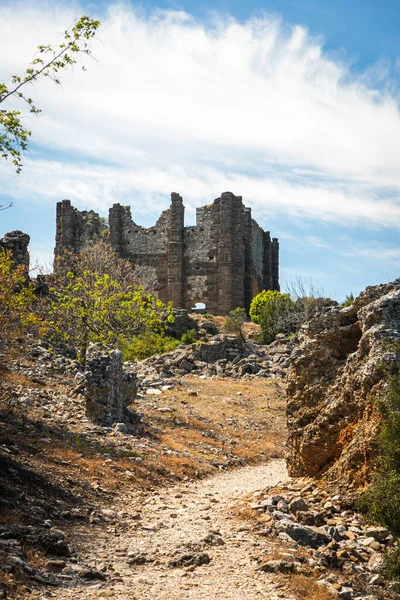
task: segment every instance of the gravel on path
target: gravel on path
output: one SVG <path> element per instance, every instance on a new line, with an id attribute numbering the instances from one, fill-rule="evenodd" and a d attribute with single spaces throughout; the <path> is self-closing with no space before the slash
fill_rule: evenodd
<path id="1" fill-rule="evenodd" d="M 106 511 L 107 525 L 82 529 L 75 541 L 82 563 L 94 569 L 103 570 L 107 575 L 107 581 L 95 581 L 56 590 L 57 599 L 64 600 L 98 598 L 111 598 L 118 600 L 248 600 L 264 598 L 271 600 L 282 597 L 275 575 L 257 571 L 257 551 L 261 540 L 240 521 L 233 517 L 232 510 L 240 497 L 288 479 L 284 460 L 272 460 L 266 465 L 245 467 L 215 475 L 199 482 L 192 482 L 157 491 L 143 497 L 140 504 L 121 492 L 112 511 Z"/>

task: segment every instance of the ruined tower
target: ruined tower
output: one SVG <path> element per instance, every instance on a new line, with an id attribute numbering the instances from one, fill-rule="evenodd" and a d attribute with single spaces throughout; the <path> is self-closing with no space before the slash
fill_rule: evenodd
<path id="1" fill-rule="evenodd" d="M 30 241 L 30 236 L 18 230 L 4 234 L 6 235 L 0 240 L 0 248 L 10 252 L 12 261 L 13 261 L 15 267 L 23 267 L 24 274 L 28 277 L 29 273 L 30 259 L 28 250 L 28 246 Z"/>
<path id="2" fill-rule="evenodd" d="M 251 216 L 251 209 L 244 206 L 241 196 L 236 196 L 230 192 L 225 192 L 211 204 L 196 209 L 196 226 L 184 227 L 184 208 L 182 196 L 172 192 L 170 208 L 162 213 L 155 225 L 149 228 L 140 227 L 132 219 L 130 207 L 114 204 L 109 212 L 109 223 L 108 240 L 119 256 L 129 260 L 134 265 L 146 265 L 154 274 L 153 280 L 157 282 L 157 294 L 163 302 L 171 301 L 176 307 L 190 309 L 197 303 L 204 303 L 209 312 L 222 315 L 237 307 L 249 308 L 252 298 L 263 289 L 279 290 L 279 244 L 276 237 L 271 240 L 270 233 L 264 231 Z M 55 256 L 59 256 L 67 250 L 77 252 L 89 242 L 99 240 L 106 225 L 95 212 L 79 211 L 72 206 L 68 199 L 57 204 L 57 226 Z"/>

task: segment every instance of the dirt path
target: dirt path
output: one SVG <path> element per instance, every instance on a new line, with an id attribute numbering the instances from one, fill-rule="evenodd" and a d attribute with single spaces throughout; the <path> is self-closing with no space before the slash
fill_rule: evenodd
<path id="1" fill-rule="evenodd" d="M 75 545 L 85 566 L 106 570 L 109 580 L 56 591 L 59 600 L 98 598 L 112 598 L 116 600 L 206 600 L 248 600 L 264 598 L 272 599 L 282 597 L 273 575 L 257 572 L 254 558 L 260 555 L 260 540 L 239 521 L 232 517 L 232 508 L 241 496 L 286 479 L 287 474 L 284 460 L 273 460 L 266 465 L 242 468 L 221 474 L 200 482 L 184 484 L 143 497 L 140 507 L 132 498 L 120 496 L 115 508 L 116 514 L 106 510 L 105 515 L 109 522 L 107 527 L 95 525 L 88 531 L 81 531 Z M 190 563 L 207 560 L 206 555 L 210 558 L 210 563 L 197 566 Z M 171 561 L 178 561 L 177 566 L 170 565 Z"/>

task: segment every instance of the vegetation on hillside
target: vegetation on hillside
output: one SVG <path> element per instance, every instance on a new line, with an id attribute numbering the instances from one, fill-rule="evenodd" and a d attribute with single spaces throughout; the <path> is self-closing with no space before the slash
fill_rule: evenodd
<path id="1" fill-rule="evenodd" d="M 324 305 L 327 300 L 324 296 L 322 290 L 315 288 L 312 282 L 305 281 L 300 276 L 288 283 L 286 294 L 273 290 L 264 290 L 253 298 L 250 307 L 249 315 L 253 322 L 260 325 L 260 343 L 269 344 L 274 341 L 279 333 L 286 335 L 297 334 L 303 324 L 313 316 Z"/>
<path id="2" fill-rule="evenodd" d="M 52 298 L 50 303 L 48 323 L 50 340 L 56 344 L 60 342 L 78 347 L 80 360 L 84 363 L 89 342 L 100 342 L 123 348 L 134 338 L 149 339 L 153 337 L 165 335 L 165 322 L 163 318 L 167 312 L 167 320 L 172 319 L 172 305 L 167 306 L 150 294 L 146 294 L 141 287 L 130 286 L 124 287 L 108 274 L 101 274 L 86 269 L 80 276 L 70 271 L 66 274 L 69 282 L 63 289 L 52 288 Z"/>
<path id="3" fill-rule="evenodd" d="M 389 378 L 385 394 L 379 404 L 382 421 L 378 444 L 378 450 L 377 471 L 370 487 L 363 495 L 360 500 L 360 506 L 373 520 L 382 524 L 400 541 L 400 372 L 398 374 Z M 400 548 L 386 556 L 386 566 L 390 575 L 400 580 Z"/>
<path id="4" fill-rule="evenodd" d="M 20 345 L 22 339 L 27 332 L 37 332 L 43 325 L 42 321 L 37 312 L 37 301 L 32 284 L 28 281 L 24 266 L 15 267 L 12 257 L 11 252 L 0 248 L 0 329 L 1 333 L 0 340 L 0 350 L 7 353 L 12 352 L 16 347 Z"/>

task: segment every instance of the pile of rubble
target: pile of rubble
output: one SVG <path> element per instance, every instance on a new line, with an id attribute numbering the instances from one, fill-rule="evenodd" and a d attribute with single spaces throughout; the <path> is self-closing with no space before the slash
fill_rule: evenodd
<path id="1" fill-rule="evenodd" d="M 294 572 L 306 574 L 311 570 L 319 575 L 319 584 L 325 587 L 336 597 L 346 600 L 354 598 L 373 600 L 383 598 L 399 598 L 400 582 L 387 582 L 383 576 L 383 556 L 386 551 L 397 547 L 393 537 L 385 527 L 367 525 L 362 516 L 354 511 L 354 497 L 337 494 L 331 495 L 314 481 L 310 479 L 301 478 L 274 488 L 269 488 L 254 493 L 250 500 L 251 509 L 261 514 L 262 527 L 261 534 L 274 537 L 286 550 L 281 553 L 284 558 L 266 560 L 260 563 L 260 571 L 288 573 Z"/>
<path id="2" fill-rule="evenodd" d="M 145 391 L 150 387 L 154 387 L 174 384 L 176 378 L 191 374 L 205 378 L 215 376 L 236 378 L 245 377 L 250 379 L 256 377 L 285 379 L 290 360 L 290 355 L 297 344 L 296 338 L 289 339 L 279 335 L 277 340 L 268 346 L 262 346 L 242 341 L 239 337 L 228 336 L 220 334 L 209 338 L 208 342 L 180 346 L 175 350 L 163 355 L 156 355 L 138 363 L 136 368 L 139 391 Z"/>

